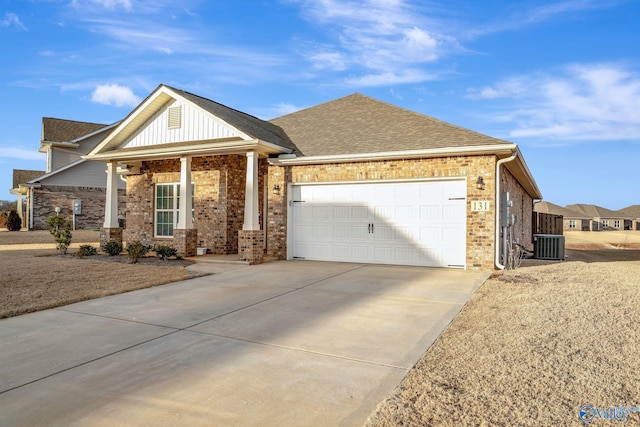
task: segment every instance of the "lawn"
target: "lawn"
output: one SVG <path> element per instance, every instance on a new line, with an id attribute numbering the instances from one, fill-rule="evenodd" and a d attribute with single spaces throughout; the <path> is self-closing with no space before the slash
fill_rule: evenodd
<path id="1" fill-rule="evenodd" d="M 95 257 L 78 258 L 73 256 L 59 257 L 52 236 L 46 231 L 20 232 L 10 232 L 2 231 L 0 237 L 0 318 L 12 316 L 68 304 L 80 301 L 183 280 L 188 277 L 188 273 L 182 264 L 169 261 L 148 265 L 98 261 Z M 78 230 L 73 232 L 73 243 L 68 253 L 74 253 L 80 244 L 91 244 L 98 248 L 99 231 Z"/>
<path id="2" fill-rule="evenodd" d="M 562 262 L 527 261 L 520 269 L 495 275 L 480 288 L 460 314 L 409 373 L 400 385 L 370 416 L 367 426 L 444 426 L 485 425 L 498 426 L 585 425 L 578 416 L 582 405 L 591 405 L 596 408 L 633 407 L 640 405 L 640 286 L 640 250 L 592 250 L 568 250 L 569 260 Z M 628 421 L 634 425 L 640 423 L 640 413 L 628 413 Z M 593 425 L 607 421 L 595 419 Z"/>

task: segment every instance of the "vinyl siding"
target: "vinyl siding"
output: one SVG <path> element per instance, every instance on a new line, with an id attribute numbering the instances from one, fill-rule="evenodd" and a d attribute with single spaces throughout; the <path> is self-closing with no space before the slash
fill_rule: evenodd
<path id="1" fill-rule="evenodd" d="M 105 163 L 87 161 L 42 180 L 41 183 L 44 185 L 69 186 L 87 187 L 106 188 L 106 183 L 107 179 Z M 125 188 L 125 182 L 118 180 L 118 188 Z"/>
<path id="2" fill-rule="evenodd" d="M 183 100 L 178 100 L 169 104 L 154 115 L 150 119 L 141 129 L 139 133 L 135 134 L 130 140 L 119 148 L 140 147 L 166 143 L 172 143 L 190 141 L 212 140 L 223 138 L 239 137 L 245 139 L 251 139 L 245 134 L 212 115 L 206 114 L 200 109 Z M 181 126 L 174 128 L 168 128 L 168 108 L 181 107 Z"/>

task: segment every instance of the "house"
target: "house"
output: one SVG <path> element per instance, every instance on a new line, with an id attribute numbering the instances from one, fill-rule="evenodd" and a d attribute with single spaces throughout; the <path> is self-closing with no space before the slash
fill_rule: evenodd
<path id="1" fill-rule="evenodd" d="M 191 93 L 161 84 L 101 141 L 84 159 L 107 164 L 107 192 L 101 240 L 121 240 L 171 245 L 184 255 L 196 255 L 196 248 L 204 248 L 211 254 L 235 254 L 251 263 L 261 263 L 264 254 L 279 258 L 469 268 L 502 268 L 509 246 L 508 235 L 524 245 L 532 246 L 531 220 L 534 200 L 542 197 L 517 145 L 434 119 L 357 93 L 269 121 L 265 121 Z M 126 229 L 119 228 L 116 190 L 120 175 L 126 177 Z"/>
<path id="2" fill-rule="evenodd" d="M 611 230 L 621 230 L 630 228 L 632 218 L 623 214 L 618 211 L 614 211 L 592 204 L 573 204 L 571 205 L 567 205 L 567 209 L 574 211 L 591 219 L 590 228 L 591 231 Z"/>
<path id="3" fill-rule="evenodd" d="M 27 215 L 26 206 L 29 206 L 29 195 L 28 188 L 20 185 L 21 183 L 23 184 L 44 174 L 46 171 L 32 170 L 27 170 L 13 169 L 13 186 L 9 193 L 17 195 L 17 211 L 22 221 L 22 228 L 29 226 L 26 219 Z"/>
<path id="4" fill-rule="evenodd" d="M 617 211 L 619 214 L 629 219 L 625 221 L 625 229 L 631 230 L 635 230 L 640 231 L 640 205 L 633 205 L 628 207 L 627 207 Z"/>
<path id="5" fill-rule="evenodd" d="M 82 157 L 90 152 L 116 125 L 107 125 L 52 118 L 42 118 L 42 136 L 39 151 L 46 154 L 46 169 L 43 173 L 22 174 L 18 171 L 14 171 L 14 178 L 18 173 L 18 178 L 14 180 L 14 194 L 20 194 L 19 201 L 25 196 L 27 201 L 23 216 L 25 224 L 30 230 L 47 229 L 47 219 L 56 213 L 58 207 L 61 215 L 72 216 L 75 228 L 99 228 L 103 222 L 107 176 L 103 164 L 88 161 Z M 114 183 L 120 198 L 120 211 L 124 214 L 125 188 L 124 180 Z"/>
<path id="6" fill-rule="evenodd" d="M 588 231 L 590 230 L 592 218 L 581 212 L 562 207 L 547 201 L 542 201 L 535 204 L 534 211 L 540 213 L 550 214 L 562 217 L 563 231 Z"/>

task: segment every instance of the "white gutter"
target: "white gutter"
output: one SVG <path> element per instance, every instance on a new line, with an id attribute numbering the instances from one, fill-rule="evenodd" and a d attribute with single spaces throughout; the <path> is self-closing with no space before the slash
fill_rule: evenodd
<path id="1" fill-rule="evenodd" d="M 413 150 L 393 151 L 373 153 L 366 153 L 316 156 L 307 156 L 292 158 L 269 158 L 269 164 L 276 165 L 296 165 L 330 163 L 340 163 L 356 161 L 364 161 L 387 160 L 413 158 L 440 157 L 450 155 L 478 155 L 485 154 L 512 153 L 517 146 L 514 144 L 497 144 L 485 146 L 476 146 L 450 147 L 427 149 Z"/>
<path id="2" fill-rule="evenodd" d="M 495 217 L 495 239 L 494 243 L 495 249 L 495 265 L 498 269 L 502 270 L 506 269 L 504 265 L 500 263 L 500 246 L 499 242 L 500 238 L 500 222 L 501 202 L 500 179 L 500 168 L 502 164 L 515 160 L 518 156 L 517 150 L 511 157 L 505 158 L 497 161 L 496 166 L 496 172 L 495 176 L 496 182 L 495 207 L 496 212 Z"/>

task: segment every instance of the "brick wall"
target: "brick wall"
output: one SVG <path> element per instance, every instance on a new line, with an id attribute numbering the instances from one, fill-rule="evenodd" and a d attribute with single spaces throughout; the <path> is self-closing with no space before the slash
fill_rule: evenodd
<path id="1" fill-rule="evenodd" d="M 300 183 L 307 182 L 371 181 L 384 180 L 449 177 L 467 177 L 467 264 L 468 268 L 493 268 L 495 223 L 495 179 L 494 174 L 496 162 L 495 156 L 459 156 L 453 157 L 349 163 L 291 166 L 270 166 L 268 176 L 270 189 L 278 182 L 282 191 L 279 195 L 269 194 L 269 202 L 267 224 L 267 253 L 281 259 L 286 257 L 286 241 L 287 207 L 286 182 Z M 491 209 L 487 212 L 471 212 L 469 207 L 470 201 L 490 200 Z M 476 182 L 478 176 L 482 176 L 485 183 L 484 190 L 477 189 Z"/>
<path id="2" fill-rule="evenodd" d="M 511 201 L 514 203 L 510 209 L 510 213 L 516 215 L 517 219 L 513 229 L 513 237 L 516 242 L 525 245 L 528 249 L 533 249 L 533 243 L 532 239 L 533 233 L 533 200 L 506 167 L 502 164 L 501 169 L 501 192 L 509 192 Z"/>
<path id="3" fill-rule="evenodd" d="M 59 186 L 43 186 L 33 189 L 33 229 L 38 230 L 48 229 L 47 220 L 50 216 L 55 215 L 55 207 L 61 207 L 60 214 L 66 216 L 71 216 L 73 212 L 73 200 L 78 199 L 82 201 L 82 214 L 76 216 L 76 229 L 87 229 L 100 228 L 104 221 L 104 213 L 106 196 L 106 192 L 105 188 L 85 187 Z M 118 197 L 119 211 L 125 211 L 126 199 L 124 190 L 118 190 Z"/>
<path id="4" fill-rule="evenodd" d="M 242 155 L 192 157 L 191 175 L 194 185 L 194 226 L 197 230 L 198 247 L 207 248 L 209 253 L 218 254 L 232 254 L 238 252 L 238 231 L 242 229 L 244 218 L 244 206 L 246 171 L 246 156 Z M 124 235 L 126 241 L 140 240 L 146 244 L 158 243 L 172 246 L 173 238 L 154 238 L 154 207 L 155 183 L 177 183 L 180 179 L 180 159 L 164 160 L 142 162 L 140 174 L 127 176 L 127 228 Z M 262 159 L 259 167 L 264 171 L 267 165 Z M 260 201 L 263 194 L 262 183 L 259 188 Z"/>

